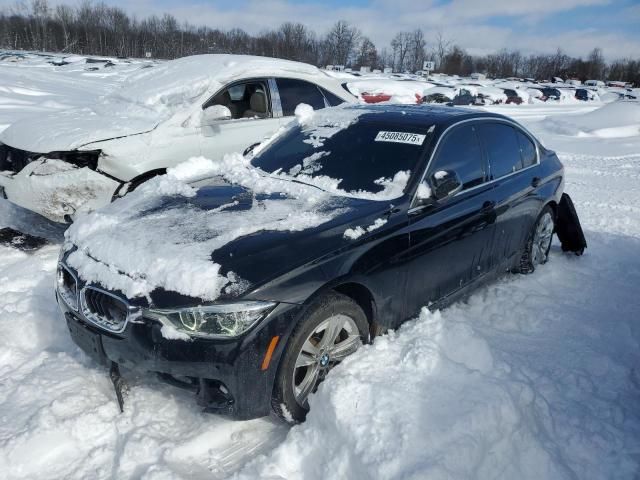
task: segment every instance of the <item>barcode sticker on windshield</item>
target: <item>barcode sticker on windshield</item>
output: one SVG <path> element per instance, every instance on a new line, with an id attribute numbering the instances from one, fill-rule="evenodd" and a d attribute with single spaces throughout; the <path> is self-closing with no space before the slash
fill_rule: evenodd
<path id="1" fill-rule="evenodd" d="M 376 142 L 389 142 L 402 143 L 414 145 L 422 145 L 426 136 L 427 135 L 411 133 L 403 132 L 379 131 L 375 139 Z"/>

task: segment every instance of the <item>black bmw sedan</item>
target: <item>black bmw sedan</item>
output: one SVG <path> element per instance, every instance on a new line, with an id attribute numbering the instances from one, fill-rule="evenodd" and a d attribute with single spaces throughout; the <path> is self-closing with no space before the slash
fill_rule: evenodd
<path id="1" fill-rule="evenodd" d="M 518 123 L 499 115 L 449 107 L 360 105 L 322 110 L 300 109 L 297 121 L 246 156 L 233 155 L 217 162 L 197 157 L 146 183 L 127 196 L 98 211 L 80 218 L 69 230 L 58 264 L 57 299 L 74 342 L 119 378 L 119 367 L 154 372 L 172 384 L 193 390 L 204 409 L 245 419 L 269 414 L 271 410 L 288 421 L 302 421 L 308 410 L 308 398 L 332 368 L 378 334 L 415 316 L 423 305 L 440 308 L 504 271 L 528 273 L 547 261 L 553 234 L 557 234 L 564 249 L 580 253 L 587 247 L 570 199 L 563 192 L 563 167 L 559 160 Z"/>

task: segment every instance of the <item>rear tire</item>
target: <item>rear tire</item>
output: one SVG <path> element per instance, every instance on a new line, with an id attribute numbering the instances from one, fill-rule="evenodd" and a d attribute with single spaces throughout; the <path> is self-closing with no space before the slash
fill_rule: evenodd
<path id="1" fill-rule="evenodd" d="M 278 370 L 272 397 L 272 407 L 276 415 L 289 423 L 303 422 L 309 410 L 308 396 L 313 393 L 331 369 L 369 340 L 369 327 L 366 315 L 360 306 L 349 297 L 335 292 L 331 292 L 315 300 L 306 311 L 303 318 L 295 328 L 289 340 Z"/>
<path id="2" fill-rule="evenodd" d="M 520 260 L 519 269 L 519 273 L 526 274 L 534 272 L 536 267 L 547 262 L 554 231 L 555 231 L 555 218 L 554 213 L 551 207 L 547 204 L 539 215 L 528 237 L 524 252 Z"/>

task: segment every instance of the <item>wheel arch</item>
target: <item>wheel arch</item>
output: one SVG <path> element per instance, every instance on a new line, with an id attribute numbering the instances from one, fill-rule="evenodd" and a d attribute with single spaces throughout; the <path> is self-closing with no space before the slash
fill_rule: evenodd
<path id="1" fill-rule="evenodd" d="M 542 208 L 541 211 L 547 206 L 551 206 L 550 207 L 552 210 L 554 218 L 554 222 L 556 220 L 557 216 L 558 209 L 558 205 L 556 201 L 552 199 L 546 203 L 545 204 Z"/>
<path id="2" fill-rule="evenodd" d="M 331 289 L 350 298 L 357 303 L 364 312 L 366 316 L 373 334 L 375 329 L 379 328 L 376 321 L 376 305 L 374 297 L 370 290 L 365 286 L 363 284 L 351 281 L 347 281 L 347 282 L 336 285 Z"/>

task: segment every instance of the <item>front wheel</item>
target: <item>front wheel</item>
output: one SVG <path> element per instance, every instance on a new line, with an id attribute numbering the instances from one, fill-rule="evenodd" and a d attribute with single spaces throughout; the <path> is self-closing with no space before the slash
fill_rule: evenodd
<path id="1" fill-rule="evenodd" d="M 532 273 L 537 266 L 547 262 L 554 231 L 555 227 L 554 214 L 550 206 L 546 205 L 538 217 L 528 238 L 524 253 L 520 262 L 520 273 Z"/>
<path id="2" fill-rule="evenodd" d="M 305 313 L 305 317 L 295 329 L 289 341 L 278 371 L 272 399 L 272 407 L 275 413 L 286 421 L 291 423 L 303 421 L 309 409 L 308 397 L 324 379 L 330 370 L 368 341 L 369 337 L 367 318 L 360 306 L 350 298 L 338 293 L 330 293 L 316 300 Z"/>

